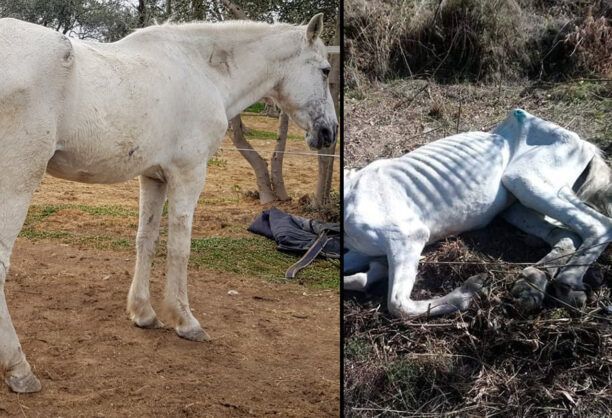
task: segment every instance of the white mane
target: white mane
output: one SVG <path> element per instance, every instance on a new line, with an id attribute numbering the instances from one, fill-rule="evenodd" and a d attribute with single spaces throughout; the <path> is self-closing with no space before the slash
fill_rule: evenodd
<path id="1" fill-rule="evenodd" d="M 160 25 L 155 25 L 144 28 L 138 29 L 124 39 L 125 40 L 146 36 L 162 37 L 166 39 L 179 37 L 186 34 L 190 38 L 202 36 L 207 38 L 214 37 L 222 42 L 229 42 L 236 41 L 241 43 L 247 40 L 250 42 L 257 41 L 269 35 L 273 35 L 277 36 L 280 33 L 292 32 L 301 37 L 305 37 L 305 27 L 283 23 L 268 24 L 270 23 L 243 20 L 231 20 L 220 22 L 194 22 L 182 23 L 166 22 Z"/>

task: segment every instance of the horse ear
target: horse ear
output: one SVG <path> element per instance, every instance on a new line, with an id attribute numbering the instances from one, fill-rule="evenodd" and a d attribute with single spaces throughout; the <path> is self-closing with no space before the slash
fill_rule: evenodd
<path id="1" fill-rule="evenodd" d="M 323 13 L 319 13 L 312 17 L 308 24 L 306 33 L 308 42 L 311 44 L 319 37 L 323 29 Z"/>

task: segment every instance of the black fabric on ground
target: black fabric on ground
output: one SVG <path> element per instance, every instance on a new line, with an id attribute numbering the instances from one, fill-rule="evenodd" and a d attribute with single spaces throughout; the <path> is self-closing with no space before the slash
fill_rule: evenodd
<path id="1" fill-rule="evenodd" d="M 264 211 L 256 217 L 248 229 L 250 232 L 261 235 L 274 240 L 277 244 L 279 250 L 285 251 L 302 253 L 307 251 L 321 233 L 324 232 L 329 236 L 334 236 L 325 246 L 319 255 L 329 258 L 340 258 L 340 241 L 339 237 L 340 231 L 339 224 L 335 223 L 325 223 L 286 213 L 276 208 L 272 208 Z"/>

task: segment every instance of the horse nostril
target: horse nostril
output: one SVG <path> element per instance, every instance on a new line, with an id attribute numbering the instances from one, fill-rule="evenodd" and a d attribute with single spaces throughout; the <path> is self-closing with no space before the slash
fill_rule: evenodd
<path id="1" fill-rule="evenodd" d="M 319 139 L 322 143 L 322 145 L 327 147 L 328 146 L 333 142 L 333 135 L 332 131 L 328 128 L 326 127 L 322 127 L 319 132 Z"/>

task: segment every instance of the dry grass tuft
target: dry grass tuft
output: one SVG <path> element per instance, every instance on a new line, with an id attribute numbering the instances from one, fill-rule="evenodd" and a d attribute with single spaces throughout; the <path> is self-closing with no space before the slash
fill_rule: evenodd
<path id="1" fill-rule="evenodd" d="M 572 416 L 597 417 L 612 416 L 612 317 L 602 309 L 612 305 L 612 247 L 598 261 L 609 285 L 593 293 L 584 315 L 552 307 L 536 315 L 525 315 L 514 308 L 509 292 L 522 267 L 509 263 L 534 263 L 548 251 L 547 246 L 500 221 L 482 230 L 445 240 L 427 248 L 420 266 L 413 297 L 420 299 L 446 294 L 472 275 L 487 272 L 489 296 L 463 315 L 425 320 L 401 321 L 388 316 L 385 304 L 386 286 L 375 287 L 370 295 L 348 294 L 344 306 L 346 415 L 355 417 L 394 416 L 436 417 L 441 416 L 557 417 Z M 378 158 L 399 156 L 427 142 L 461 131 L 489 129 L 513 107 L 520 107 L 575 131 L 583 138 L 596 143 L 612 156 L 612 127 L 609 116 L 612 97 L 608 84 L 595 82 L 547 83 L 502 83 L 498 85 L 438 84 L 430 80 L 397 80 L 386 85 L 377 85 L 360 92 L 348 91 L 346 103 L 345 161 L 348 167 L 360 167 Z M 436 107 L 445 109 L 443 118 L 433 118 L 429 112 Z M 457 120 L 461 103 L 461 119 Z"/>
<path id="2" fill-rule="evenodd" d="M 541 79 L 557 79 L 570 76 L 593 75 L 608 76 L 610 72 L 611 42 L 610 8 L 605 1 L 593 2 L 509 0 L 482 1 L 478 0 L 409 0 L 398 2 L 379 0 L 351 0 L 346 2 L 345 34 L 348 53 L 346 67 L 347 85 L 358 90 L 370 82 L 402 77 L 433 78 L 440 81 L 471 80 L 487 81 L 516 80 L 526 76 Z"/>
<path id="3" fill-rule="evenodd" d="M 346 336 L 345 389 L 348 416 L 438 416 L 446 413 L 452 416 L 560 416 L 570 414 L 578 416 L 609 416 L 612 412 L 612 335 L 611 318 L 600 309 L 610 303 L 610 288 L 605 288 L 593 293 L 586 313 L 578 315 L 571 311 L 550 308 L 534 316 L 527 316 L 516 310 L 509 296 L 509 290 L 522 268 L 508 264 L 511 260 L 534 261 L 546 251 L 543 244 L 527 249 L 518 233 L 499 221 L 490 229 L 447 240 L 427 250 L 420 273 L 427 281 L 418 282 L 414 297 L 423 298 L 444 294 L 473 274 L 487 272 L 489 296 L 467 312 L 454 317 L 404 321 L 392 318 L 385 312 L 385 285 L 374 290 L 374 296 L 350 295 L 345 305 L 344 330 Z M 446 261 L 464 261 L 470 264 L 437 265 L 433 262 Z M 610 267 L 603 266 L 612 285 Z"/>
<path id="4" fill-rule="evenodd" d="M 589 15 L 580 26 L 575 26 L 574 30 L 565 38 L 565 42 L 573 47 L 572 55 L 576 56 L 577 64 L 582 71 L 598 74 L 608 77 L 612 77 L 612 27 L 606 18 L 602 16 L 596 19 Z"/>

